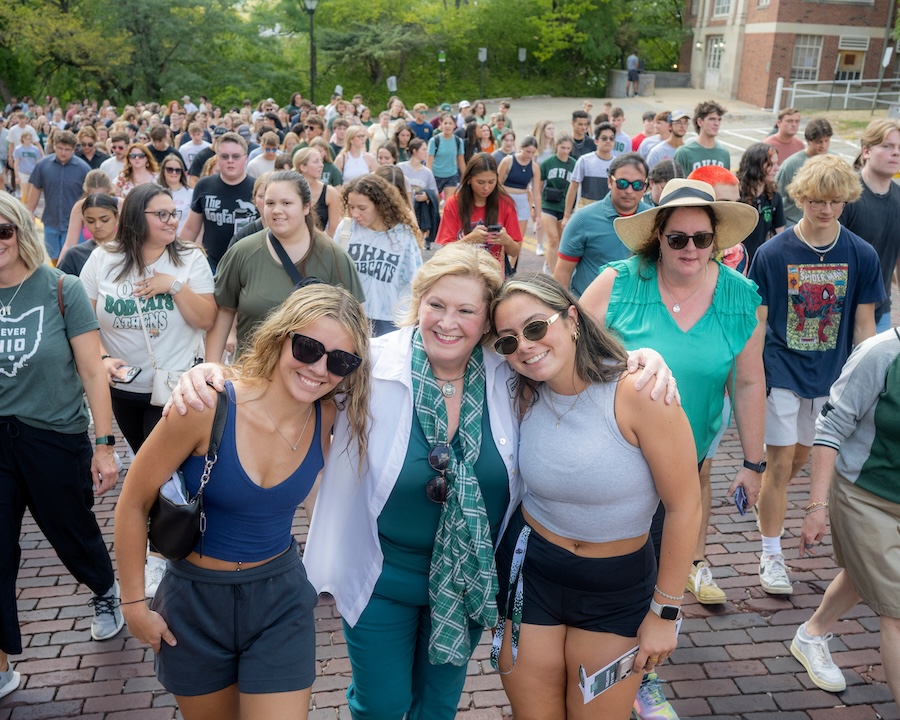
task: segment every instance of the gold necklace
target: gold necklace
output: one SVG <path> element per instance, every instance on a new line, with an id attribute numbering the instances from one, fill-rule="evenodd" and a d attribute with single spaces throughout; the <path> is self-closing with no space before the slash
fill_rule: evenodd
<path id="1" fill-rule="evenodd" d="M 824 261 L 824 256 L 835 247 L 839 239 L 841 228 L 840 223 L 838 223 L 837 233 L 833 241 L 825 247 L 821 247 L 813 246 L 804 236 L 800 227 L 800 222 L 794 227 L 796 236 L 809 248 L 818 255 L 820 263 Z"/>
<path id="2" fill-rule="evenodd" d="M 552 411 L 557 419 L 555 429 L 558 430 L 562 419 L 570 412 L 574 409 L 581 397 L 581 393 L 577 393 L 575 401 L 560 416 L 555 407 L 552 396 L 552 391 L 547 387 L 548 393 L 547 397 Z"/>
<path id="3" fill-rule="evenodd" d="M 267 414 L 274 426 L 276 430 L 290 447 L 292 451 L 296 451 L 308 425 L 314 405 L 315 404 L 311 403 L 306 420 L 296 443 L 292 444 L 288 438 L 283 434 L 269 411 L 264 396 L 262 399 L 262 403 Z"/>
<path id="4" fill-rule="evenodd" d="M 685 303 L 698 293 L 700 289 L 704 286 L 708 271 L 709 262 L 707 264 L 704 268 L 704 273 L 703 277 L 696 288 L 682 301 L 677 301 L 669 289 L 663 275 L 662 269 L 658 268 L 658 275 L 661 281 L 661 285 L 674 303 L 672 310 L 675 313 L 680 313 L 681 309 L 681 304 Z"/>

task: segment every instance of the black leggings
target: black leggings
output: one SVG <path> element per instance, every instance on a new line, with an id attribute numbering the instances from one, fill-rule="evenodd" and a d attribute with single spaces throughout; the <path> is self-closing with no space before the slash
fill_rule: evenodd
<path id="1" fill-rule="evenodd" d="M 162 408 L 150 404 L 151 395 L 147 393 L 134 393 L 121 390 L 117 388 L 111 388 L 112 408 L 118 425 L 125 439 L 136 454 L 162 416 Z"/>

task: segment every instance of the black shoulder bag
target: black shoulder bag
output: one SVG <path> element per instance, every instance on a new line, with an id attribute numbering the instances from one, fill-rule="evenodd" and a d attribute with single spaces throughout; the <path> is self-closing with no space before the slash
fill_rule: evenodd
<path id="1" fill-rule="evenodd" d="M 204 489 L 210 478 L 211 471 L 217 460 L 217 455 L 222 439 L 226 422 L 228 400 L 224 393 L 219 392 L 209 445 L 205 458 L 205 464 L 198 491 L 192 499 L 188 496 L 183 475 L 180 469 L 160 488 L 158 496 L 150 510 L 148 533 L 150 541 L 157 550 L 169 560 L 181 560 L 191 553 L 199 541 L 201 557 L 206 526 L 203 498 Z"/>
<path id="2" fill-rule="evenodd" d="M 284 248 L 270 230 L 267 236 L 275 251 L 283 267 L 291 279 L 294 283 L 294 290 L 300 289 L 309 285 L 322 284 L 321 280 L 315 277 L 310 276 L 306 277 L 302 276 L 296 266 L 292 261 Z M 310 236 L 310 244 L 314 243 L 314 238 Z"/>

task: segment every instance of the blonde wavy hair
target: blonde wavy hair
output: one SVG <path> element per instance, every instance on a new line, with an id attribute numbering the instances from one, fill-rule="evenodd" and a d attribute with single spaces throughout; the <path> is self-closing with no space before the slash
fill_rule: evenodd
<path id="1" fill-rule="evenodd" d="M 272 311 L 253 332 L 248 351 L 243 354 L 234 369 L 237 377 L 255 384 L 267 383 L 274 374 L 285 343 L 292 332 L 300 330 L 323 318 L 333 319 L 343 327 L 353 340 L 354 353 L 363 359 L 359 368 L 341 381 L 338 386 L 320 399 L 334 400 L 339 409 L 346 411 L 351 429 L 351 442 L 355 440 L 359 449 L 359 457 L 366 457 L 368 433 L 368 411 L 371 387 L 371 368 L 369 352 L 369 323 L 359 302 L 345 289 L 325 284 L 314 284 L 295 290 L 282 304 Z"/>

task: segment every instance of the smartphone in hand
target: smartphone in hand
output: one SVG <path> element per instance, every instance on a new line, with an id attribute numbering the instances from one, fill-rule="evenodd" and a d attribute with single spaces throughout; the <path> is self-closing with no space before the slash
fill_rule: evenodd
<path id="1" fill-rule="evenodd" d="M 117 375 L 113 375 L 113 382 L 123 384 L 131 383 L 141 372 L 141 368 L 137 366 L 129 366 L 120 366 L 117 370 Z"/>

